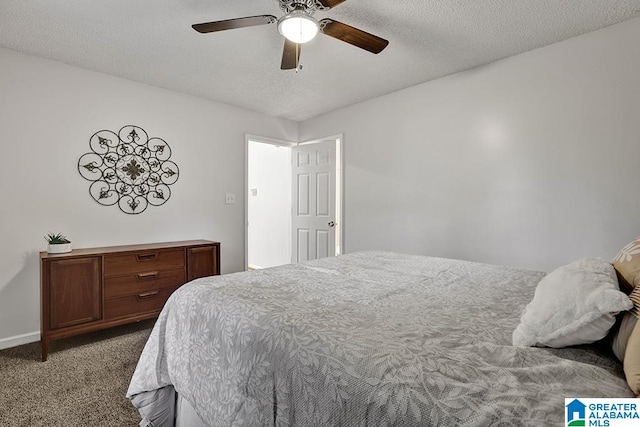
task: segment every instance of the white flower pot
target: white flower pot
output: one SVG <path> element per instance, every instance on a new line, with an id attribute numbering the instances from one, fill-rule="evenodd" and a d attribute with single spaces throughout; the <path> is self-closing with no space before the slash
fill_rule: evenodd
<path id="1" fill-rule="evenodd" d="M 48 244 L 48 253 L 64 253 L 71 252 L 72 248 L 71 247 L 71 243 L 67 243 L 63 244 Z"/>

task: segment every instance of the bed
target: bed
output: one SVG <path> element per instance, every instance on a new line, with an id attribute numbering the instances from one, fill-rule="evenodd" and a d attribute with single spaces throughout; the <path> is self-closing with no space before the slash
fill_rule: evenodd
<path id="1" fill-rule="evenodd" d="M 546 273 L 457 260 L 379 252 L 361 252 L 299 264 L 198 279 L 181 287 L 167 302 L 140 357 L 127 394 L 143 416 L 142 426 L 302 426 L 555 425 L 564 422 L 564 397 L 632 397 L 619 361 L 603 346 L 589 345 L 558 349 L 512 346 L 512 335 L 526 304 L 532 300 L 537 284 Z"/>

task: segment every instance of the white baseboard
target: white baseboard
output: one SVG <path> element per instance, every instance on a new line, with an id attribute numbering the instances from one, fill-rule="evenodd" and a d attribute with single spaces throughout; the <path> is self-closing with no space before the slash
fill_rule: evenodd
<path id="1" fill-rule="evenodd" d="M 34 342 L 40 341 L 40 332 L 39 331 L 15 336 L 2 339 L 0 339 L 0 350 L 9 348 L 17 346 Z"/>
<path id="2" fill-rule="evenodd" d="M 248 265 L 248 269 L 252 270 L 256 270 L 263 269 L 263 267 L 258 266 L 250 264 Z"/>

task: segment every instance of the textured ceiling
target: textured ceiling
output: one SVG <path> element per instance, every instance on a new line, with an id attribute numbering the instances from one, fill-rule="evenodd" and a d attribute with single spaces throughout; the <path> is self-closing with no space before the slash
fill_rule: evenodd
<path id="1" fill-rule="evenodd" d="M 386 50 L 377 56 L 323 35 L 303 46 L 301 57 L 302 72 L 280 70 L 283 41 L 275 24 L 199 35 L 190 24 L 262 14 L 282 15 L 276 0 L 0 0 L 0 46 L 120 77 L 202 97 L 279 117 L 300 120 L 443 76 L 491 62 L 629 19 L 640 15 L 640 0 L 349 0 L 329 11 L 315 13 L 318 19 L 329 17 L 390 40 Z"/>

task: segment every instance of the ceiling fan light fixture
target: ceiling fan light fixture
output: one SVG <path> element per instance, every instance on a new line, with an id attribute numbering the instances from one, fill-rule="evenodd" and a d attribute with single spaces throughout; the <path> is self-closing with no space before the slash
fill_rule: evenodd
<path id="1" fill-rule="evenodd" d="M 311 16 L 307 13 L 301 10 L 296 10 L 278 20 L 278 30 L 284 37 L 293 42 L 300 44 L 305 43 L 313 39 L 318 34 L 319 28 L 318 22 Z"/>

